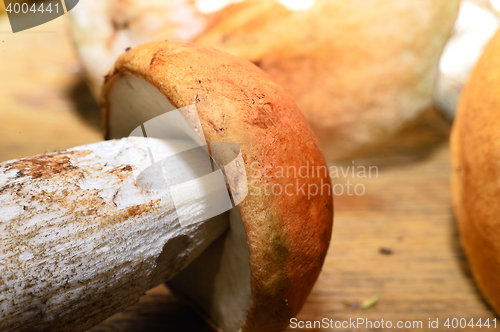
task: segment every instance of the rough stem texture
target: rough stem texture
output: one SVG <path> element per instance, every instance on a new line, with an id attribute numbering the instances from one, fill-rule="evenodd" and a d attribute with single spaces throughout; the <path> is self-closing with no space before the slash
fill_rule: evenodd
<path id="1" fill-rule="evenodd" d="M 147 153 L 132 138 L 98 143 L 73 149 L 0 163 L 0 331 L 83 331 L 139 300 L 146 291 L 176 274 L 228 228 L 227 215 L 185 227 L 180 227 L 170 196 L 163 191 L 147 191 L 136 186 L 133 174 L 136 166 L 127 157 L 132 148 L 136 154 Z M 150 146 L 155 147 L 154 141 L 150 140 Z"/>

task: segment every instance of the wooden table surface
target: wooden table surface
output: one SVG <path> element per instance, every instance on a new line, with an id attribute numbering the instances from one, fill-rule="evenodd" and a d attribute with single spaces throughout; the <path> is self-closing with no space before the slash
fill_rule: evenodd
<path id="1" fill-rule="evenodd" d="M 363 318 L 374 321 L 391 321 L 394 325 L 399 321 L 422 321 L 422 328 L 412 328 L 399 330 L 437 330 L 428 328 L 428 322 L 439 319 L 439 330 L 449 330 L 442 326 L 447 318 L 488 319 L 493 320 L 496 316 L 483 300 L 475 285 L 459 242 L 450 203 L 449 184 L 450 171 L 448 138 L 450 126 L 433 112 L 429 112 L 419 124 L 407 130 L 391 144 L 369 156 L 354 159 L 354 166 L 377 166 L 378 177 L 372 168 L 372 178 L 352 177 L 352 173 L 345 177 L 341 175 L 340 167 L 352 167 L 353 161 L 331 164 L 338 167 L 340 178 L 334 180 L 340 194 L 340 185 L 359 184 L 364 187 L 364 195 L 349 195 L 345 192 L 335 197 L 335 223 L 331 246 L 322 272 L 305 306 L 297 318 L 304 321 L 327 318 L 336 321 Z M 98 109 L 83 81 L 80 67 L 74 53 L 62 18 L 23 33 L 13 34 L 4 15 L 0 20 L 0 161 L 46 152 L 101 140 Z M 202 321 L 188 308 L 177 300 L 163 285 L 150 291 L 135 305 L 93 328 L 91 332 L 126 331 L 209 331 Z M 374 307 L 364 310 L 355 305 L 376 295 L 380 298 Z M 363 326 L 357 328 L 335 329 L 353 331 L 377 330 Z M 387 249 L 391 254 L 380 253 L 381 248 Z M 317 331 L 329 329 L 301 329 Z"/>

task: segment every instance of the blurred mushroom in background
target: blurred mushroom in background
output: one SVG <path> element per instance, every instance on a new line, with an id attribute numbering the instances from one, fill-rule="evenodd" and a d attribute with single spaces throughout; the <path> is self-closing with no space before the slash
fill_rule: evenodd
<path id="1" fill-rule="evenodd" d="M 171 1 L 159 0 L 144 1 L 134 0 L 127 1 L 111 0 L 87 0 L 81 2 L 68 14 L 72 36 L 85 72 L 89 86 L 94 96 L 99 99 L 101 88 L 104 82 L 103 78 L 111 69 L 117 58 L 128 49 L 150 41 L 172 39 L 183 41 L 188 41 L 194 39 L 206 29 L 210 22 L 210 15 L 206 15 L 197 10 L 193 0 L 175 0 Z"/>
<path id="2" fill-rule="evenodd" d="M 291 94 L 306 117 L 319 140 L 328 160 L 344 159 L 371 150 L 388 141 L 431 106 L 440 56 L 454 24 L 459 6 L 459 0 L 310 0 L 306 1 L 280 0 L 213 1 L 203 0 L 151 1 L 146 4 L 138 1 L 98 0 L 87 0 L 70 12 L 71 24 L 76 46 L 89 80 L 93 93 L 97 97 L 105 75 L 110 69 L 116 58 L 128 48 L 151 40 L 174 39 L 193 42 L 215 47 L 251 61 L 268 73 Z M 274 105 L 262 105 L 271 109 Z"/>

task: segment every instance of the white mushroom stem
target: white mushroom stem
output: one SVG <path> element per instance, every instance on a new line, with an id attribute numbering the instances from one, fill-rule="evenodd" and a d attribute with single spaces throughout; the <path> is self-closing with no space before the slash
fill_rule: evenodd
<path id="1" fill-rule="evenodd" d="M 137 167 L 128 157 L 131 151 L 136 154 L 147 153 L 136 139 L 131 138 L 104 142 L 43 155 L 0 163 L 0 331 L 83 331 L 135 302 L 149 289 L 169 279 L 185 267 L 228 228 L 228 217 L 227 213 L 203 222 L 182 227 L 177 218 L 171 196 L 160 190 L 146 190 L 136 185 L 134 171 Z M 203 209 L 202 202 L 195 202 L 190 210 L 195 215 Z M 154 149 L 165 142 L 149 138 L 149 147 Z"/>

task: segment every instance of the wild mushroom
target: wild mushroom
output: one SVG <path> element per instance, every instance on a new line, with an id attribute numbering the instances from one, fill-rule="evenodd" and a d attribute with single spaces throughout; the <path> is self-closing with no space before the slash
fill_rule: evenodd
<path id="1" fill-rule="evenodd" d="M 214 49 L 175 42 L 157 42 L 142 45 L 125 53 L 117 62 L 105 85 L 103 106 L 107 137 L 114 140 L 0 164 L 1 239 L 0 274 L 0 329 L 4 331 L 84 330 L 137 301 L 146 290 L 164 281 L 177 293 L 193 304 L 213 326 L 223 331 L 279 331 L 285 329 L 290 318 L 298 313 L 318 276 L 329 244 L 333 218 L 333 205 L 328 171 L 317 141 L 296 105 L 284 90 L 253 64 Z M 180 210 L 185 220 L 195 219 L 211 205 L 204 199 L 178 204 L 174 195 L 156 187 L 157 183 L 146 176 L 155 172 L 154 164 L 145 167 L 150 156 L 170 155 L 189 150 L 186 145 L 205 140 L 216 167 L 221 170 L 236 207 L 228 212 L 205 221 L 182 224 Z M 171 110 L 188 108 L 179 113 L 190 132 L 171 128 L 175 137 L 165 139 L 135 135 L 151 121 Z M 196 194 L 216 191 L 212 185 L 198 187 Z M 225 144 L 239 148 L 226 151 L 220 147 Z M 235 153 L 241 157 L 228 167 Z M 235 197 L 244 192 L 246 196 L 241 202 Z M 167 174 L 167 184 L 177 181 Z M 185 163 L 188 173 L 193 164 Z M 193 140 L 184 140 L 183 135 L 188 135 Z M 247 186 L 242 185 L 244 173 Z M 119 139 L 132 133 L 132 137 Z"/>
<path id="2" fill-rule="evenodd" d="M 485 49 L 464 88 L 459 102 L 450 140 L 452 169 L 451 180 L 451 195 L 462 246 L 467 257 L 473 276 L 485 298 L 498 315 L 500 312 L 500 171 L 500 32 L 497 32 Z"/>
<path id="3" fill-rule="evenodd" d="M 275 1 L 248 0 L 225 8 L 219 14 L 221 18 L 207 28 L 194 42 L 212 46 L 252 61 L 269 74 L 292 95 L 309 122 L 321 145 L 327 160 L 336 160 L 368 152 L 384 143 L 415 120 L 432 105 L 432 99 L 439 59 L 458 12 L 458 0 L 378 0 L 374 1 L 356 0 L 316 0 L 309 9 L 292 11 Z"/>

